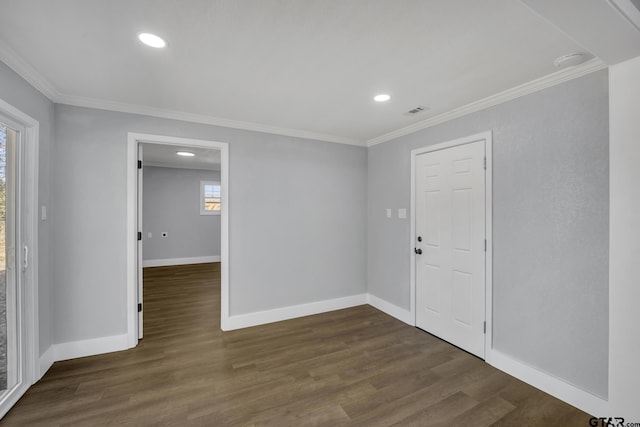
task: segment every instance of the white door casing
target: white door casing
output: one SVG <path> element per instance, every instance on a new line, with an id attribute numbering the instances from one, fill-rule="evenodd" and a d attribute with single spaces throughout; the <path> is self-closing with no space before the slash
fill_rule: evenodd
<path id="1" fill-rule="evenodd" d="M 140 291 L 142 262 L 139 255 L 137 236 L 138 230 L 138 197 L 141 189 L 138 188 L 138 147 L 140 143 L 146 143 L 188 147 L 208 148 L 220 150 L 221 164 L 221 257 L 221 329 L 227 331 L 229 319 L 229 290 L 230 286 L 229 271 L 229 149 L 228 143 L 160 135 L 135 133 L 129 132 L 127 140 L 127 205 L 126 250 L 128 262 L 127 271 L 127 286 L 126 301 L 127 323 L 127 348 L 135 347 L 138 343 L 142 319 L 137 310 L 138 298 Z"/>
<path id="2" fill-rule="evenodd" d="M 143 162 L 143 147 L 142 143 L 138 143 L 137 152 L 138 150 L 137 181 L 138 196 L 137 199 L 137 228 L 138 232 L 137 241 L 137 285 L 138 335 L 138 339 L 143 339 L 143 274 L 143 213 L 143 170 L 142 166 Z"/>
<path id="3" fill-rule="evenodd" d="M 444 339 L 473 354 L 485 359 L 486 283 L 487 263 L 486 240 L 488 231 L 485 162 L 487 135 L 483 134 L 413 152 L 414 205 L 413 210 L 414 227 L 413 240 L 414 247 L 415 313 L 416 326 Z"/>

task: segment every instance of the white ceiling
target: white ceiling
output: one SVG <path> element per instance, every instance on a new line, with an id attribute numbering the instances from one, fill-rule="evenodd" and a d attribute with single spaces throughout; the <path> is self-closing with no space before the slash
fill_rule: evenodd
<path id="1" fill-rule="evenodd" d="M 640 53 L 639 34 L 603 0 L 429 0 L 55 0 L 0 0 L 0 58 L 57 102 L 157 115 L 346 143 L 361 144 L 438 117 L 492 95 L 556 73 L 553 62 L 558 56 L 576 51 L 620 60 Z M 170 45 L 162 51 L 143 46 L 135 36 L 141 32 L 153 32 L 165 38 Z M 402 113 L 420 104 L 430 109 L 412 118 Z M 371 99 L 377 93 L 390 93 L 392 100 L 381 105 Z M 630 46 L 607 47 L 606 40 L 614 35 Z M 593 28 L 593 19 L 607 18 L 606 26 Z M 571 17 L 571 4 L 581 12 Z"/>
<path id="2" fill-rule="evenodd" d="M 152 166 L 191 169 L 220 170 L 221 156 L 219 150 L 203 148 L 178 146 L 160 144 L 142 143 L 143 150 L 142 157 L 144 166 Z M 192 152 L 195 156 L 191 157 L 177 156 L 177 151 L 185 151 Z"/>

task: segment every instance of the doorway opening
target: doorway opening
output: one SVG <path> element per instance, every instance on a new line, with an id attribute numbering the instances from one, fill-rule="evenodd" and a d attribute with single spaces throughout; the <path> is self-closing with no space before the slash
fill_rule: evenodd
<path id="1" fill-rule="evenodd" d="M 224 330 L 228 316 L 229 263 L 228 218 L 228 147 L 226 143 L 163 136 L 129 133 L 128 154 L 131 166 L 128 176 L 128 223 L 132 238 L 129 242 L 128 297 L 128 328 L 129 346 L 134 347 L 143 335 L 144 298 L 143 269 L 153 267 L 162 277 L 163 269 L 184 270 L 188 275 L 211 262 L 218 262 L 218 273 L 209 268 L 211 274 L 219 274 L 220 298 L 220 327 Z M 174 200 L 174 203 L 158 202 L 171 195 L 164 191 L 169 186 L 180 186 L 179 181 L 188 181 L 197 186 L 190 194 L 194 200 L 187 210 L 196 216 L 176 218 L 187 213 L 177 208 L 185 204 L 186 200 Z M 207 234 L 193 224 L 200 221 L 219 224 L 219 234 Z M 173 197 L 190 197 L 186 192 L 174 187 Z M 188 157 L 180 157 L 177 152 L 187 152 L 195 155 Z M 145 217 L 152 220 L 158 222 L 145 225 Z M 158 281 L 158 274 L 148 275 Z M 202 208 L 198 199 L 202 199 Z M 152 182 L 157 185 L 149 187 Z"/>
<path id="2" fill-rule="evenodd" d="M 215 311 L 219 310 L 221 244 L 221 207 L 220 150 L 211 148 L 189 147 L 161 144 L 139 143 L 139 159 L 138 228 L 143 237 L 138 241 L 139 259 L 142 266 L 139 270 L 139 338 L 143 338 L 144 329 L 146 325 L 143 315 L 148 307 L 155 310 L 151 323 L 163 325 L 161 311 L 166 314 L 174 308 L 169 301 L 178 302 L 183 294 L 179 292 L 181 286 L 200 293 L 200 300 L 210 299 L 207 291 L 215 293 L 218 306 Z M 145 305 L 145 300 L 161 304 L 157 307 Z M 191 305 L 195 311 L 194 303 L 182 302 Z M 215 266 L 201 264 L 218 263 Z M 168 298 L 167 303 L 163 303 L 163 298 Z M 148 295 L 148 291 L 152 291 L 154 295 Z M 182 316 L 189 315 L 187 310 Z"/>

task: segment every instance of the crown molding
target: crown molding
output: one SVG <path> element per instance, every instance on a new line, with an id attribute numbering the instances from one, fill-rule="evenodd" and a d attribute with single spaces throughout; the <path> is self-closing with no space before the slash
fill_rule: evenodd
<path id="1" fill-rule="evenodd" d="M 51 101 L 55 103 L 60 95 L 53 85 L 30 65 L 24 60 L 12 49 L 1 40 L 0 41 L 0 60 L 19 75 Z"/>
<path id="2" fill-rule="evenodd" d="M 606 68 L 607 64 L 596 57 L 580 65 L 564 69 L 543 77 L 490 96 L 427 119 L 365 141 L 346 137 L 287 128 L 257 123 L 240 121 L 192 113 L 124 103 L 93 98 L 62 94 L 45 78 L 0 39 L 0 59 L 18 74 L 54 103 L 155 117 L 258 132 L 350 145 L 370 147 L 382 143 L 467 115 L 553 86 L 591 73 Z"/>
<path id="3" fill-rule="evenodd" d="M 264 133 L 337 143 L 361 146 L 367 146 L 365 141 L 338 136 L 288 128 L 250 122 L 239 121 L 211 116 L 145 106 L 130 104 L 85 97 L 66 95 L 62 95 L 58 97 L 57 103 L 111 111 L 128 113 L 197 123 Z"/>
<path id="4" fill-rule="evenodd" d="M 366 146 L 366 141 L 346 137 L 288 128 L 256 123 L 240 121 L 199 114 L 117 102 L 100 99 L 63 94 L 58 91 L 53 84 L 22 58 L 0 39 L 0 60 L 8 66 L 51 101 L 55 103 L 119 112 L 143 115 L 176 120 L 265 133 L 358 146 Z"/>
<path id="5" fill-rule="evenodd" d="M 474 102 L 465 105 L 413 124 L 376 137 L 367 141 L 368 147 L 390 141 L 405 135 L 411 134 L 424 129 L 500 104 L 556 85 L 591 73 L 605 68 L 608 66 L 598 58 L 594 58 L 582 64 L 561 70 L 546 76 L 498 93 Z"/>

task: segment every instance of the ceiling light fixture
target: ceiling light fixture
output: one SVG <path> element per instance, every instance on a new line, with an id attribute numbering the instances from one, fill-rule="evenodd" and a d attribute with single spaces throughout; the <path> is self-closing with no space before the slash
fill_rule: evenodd
<path id="1" fill-rule="evenodd" d="M 385 102 L 389 100 L 390 99 L 390 95 L 386 94 L 378 94 L 380 95 L 376 95 L 373 99 L 377 102 Z"/>
<path id="2" fill-rule="evenodd" d="M 195 154 L 191 152 L 183 151 L 179 151 L 175 153 L 179 156 L 187 157 L 191 157 L 195 156 Z"/>
<path id="3" fill-rule="evenodd" d="M 166 42 L 160 37 L 156 35 L 149 33 L 142 33 L 137 36 L 141 42 L 151 47 L 156 48 L 162 48 L 166 47 Z"/>

